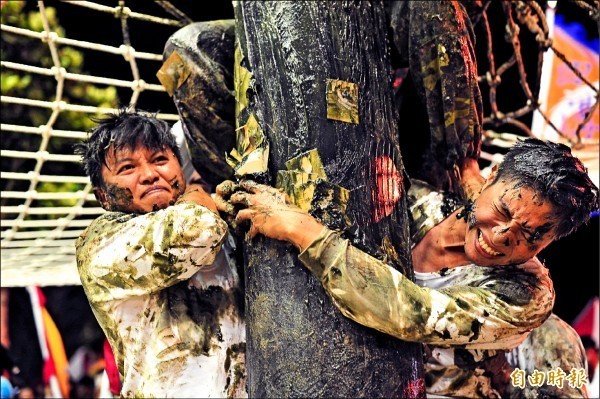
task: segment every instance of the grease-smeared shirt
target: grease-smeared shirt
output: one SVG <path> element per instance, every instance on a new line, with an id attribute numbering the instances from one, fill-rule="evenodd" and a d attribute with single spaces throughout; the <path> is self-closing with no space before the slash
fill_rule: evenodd
<path id="1" fill-rule="evenodd" d="M 215 213 L 202 206 L 189 203 L 183 203 L 143 215 L 133 215 L 112 212 L 100 216 L 85 230 L 76 243 L 77 263 L 82 284 L 93 311 L 112 347 L 122 382 L 121 397 L 247 397 L 245 385 L 245 330 L 243 318 L 243 294 L 240 289 L 240 279 L 230 250 L 227 226 Z"/>
<path id="2" fill-rule="evenodd" d="M 524 341 L 531 330 L 541 325 L 550 315 L 554 301 L 553 285 L 547 270 L 536 258 L 521 265 L 494 267 L 468 265 L 446 269 L 433 273 L 415 273 L 416 283 L 386 264 L 352 246 L 336 232 L 325 228 L 312 244 L 300 255 L 300 259 L 319 279 L 333 301 L 343 314 L 357 322 L 407 341 L 425 343 L 426 392 L 441 395 L 490 398 L 501 395 L 492 386 L 485 364 L 501 351 L 511 350 Z M 427 231 L 447 217 L 459 206 L 458 202 L 413 183 L 410 190 L 412 223 L 411 230 L 413 243 L 421 239 Z"/>
<path id="3" fill-rule="evenodd" d="M 522 265 L 499 267 L 462 266 L 445 271 L 454 281 L 452 286 L 436 289 L 418 285 L 393 268 L 350 245 L 335 232 L 324 228 L 320 235 L 300 256 L 301 261 L 318 277 L 336 305 L 347 316 L 358 322 L 407 341 L 420 342 L 438 345 L 463 345 L 467 348 L 507 349 L 516 347 L 530 330 L 540 325 L 549 315 L 553 304 L 554 292 L 546 269 L 536 259 Z"/>

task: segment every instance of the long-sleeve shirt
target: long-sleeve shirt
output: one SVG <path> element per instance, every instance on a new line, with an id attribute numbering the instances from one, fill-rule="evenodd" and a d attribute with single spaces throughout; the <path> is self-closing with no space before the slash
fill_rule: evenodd
<path id="1" fill-rule="evenodd" d="M 243 294 L 240 288 L 240 280 L 228 246 L 229 238 L 226 224 L 213 212 L 202 206 L 189 203 L 183 203 L 143 215 L 132 215 L 121 213 L 107 213 L 96 219 L 77 240 L 77 262 L 82 284 L 93 311 L 111 345 L 123 384 L 121 394 L 125 397 L 231 397 L 247 396 L 245 389 L 245 328 L 243 318 Z"/>
<path id="2" fill-rule="evenodd" d="M 531 332 L 518 335 L 519 339 L 526 337 L 522 343 L 508 352 L 510 345 L 500 351 L 482 343 L 478 349 L 469 349 L 460 345 L 441 346 L 425 345 L 427 391 L 431 393 L 464 397 L 508 397 L 513 398 L 554 397 L 585 398 L 583 384 L 560 383 L 558 379 L 552 383 L 530 384 L 528 379 L 523 387 L 518 381 L 502 382 L 496 381 L 492 387 L 492 374 L 500 375 L 513 369 L 526 372 L 526 377 L 535 376 L 538 383 L 541 373 L 554 373 L 561 369 L 566 373 L 586 368 L 585 350 L 577 333 L 570 326 L 555 315 L 544 316 L 544 311 L 539 311 L 529 320 Z M 420 241 L 428 231 L 454 212 L 460 204 L 453 195 L 435 190 L 427 184 L 419 180 L 413 180 L 408 192 L 411 239 L 414 245 Z M 479 284 L 473 274 L 480 274 L 480 280 L 487 285 L 494 284 L 486 276 L 486 268 L 472 265 L 431 273 L 415 273 L 415 283 L 420 286 L 438 290 L 465 285 L 471 286 Z M 530 287 L 531 276 L 525 280 L 525 284 L 517 279 L 510 281 L 502 266 L 490 270 L 494 279 L 503 282 L 495 290 L 511 303 L 528 297 L 510 294 Z M 536 304 L 525 300 L 522 306 L 526 309 L 536 305 L 550 313 L 554 302 L 552 283 L 545 268 L 541 268 L 536 258 L 527 263 L 532 272 L 549 289 L 539 293 L 542 303 Z M 545 319 L 539 327 L 532 327 Z M 520 312 L 523 318 L 527 314 Z"/>
<path id="3" fill-rule="evenodd" d="M 318 277 L 336 305 L 346 316 L 358 322 L 404 340 L 439 345 L 462 345 L 470 349 L 512 349 L 525 339 L 527 333 L 542 323 L 549 315 L 553 304 L 554 292 L 547 270 L 536 259 L 519 266 L 485 267 L 470 265 L 447 269 L 438 273 L 453 281 L 444 288 L 433 289 L 415 284 L 401 273 L 375 258 L 353 247 L 336 233 L 324 228 L 321 234 L 300 256 L 300 260 Z"/>
<path id="4" fill-rule="evenodd" d="M 501 352 L 513 349 L 526 339 L 530 331 L 542 324 L 550 315 L 554 301 L 554 290 L 548 271 L 536 258 L 521 265 L 490 267 L 471 265 L 449 268 L 433 273 L 415 273 L 415 282 L 384 263 L 352 246 L 337 233 L 324 228 L 319 236 L 299 257 L 303 264 L 315 274 L 335 304 L 343 314 L 357 322 L 394 336 L 402 340 L 425 343 L 427 392 L 435 394 L 486 398 L 499 397 L 500 393 L 493 387 L 486 363 L 491 361 Z M 459 203 L 414 181 L 409 192 L 412 222 L 411 231 L 413 243 L 417 242 L 432 228 L 453 212 Z"/>

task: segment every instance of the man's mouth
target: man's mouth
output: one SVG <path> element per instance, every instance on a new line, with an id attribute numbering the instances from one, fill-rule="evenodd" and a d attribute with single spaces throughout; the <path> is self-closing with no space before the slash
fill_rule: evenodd
<path id="1" fill-rule="evenodd" d="M 141 198 L 143 198 L 146 196 L 155 192 L 166 190 L 164 187 L 160 186 L 154 186 L 149 188 L 142 193 Z"/>
<path id="2" fill-rule="evenodd" d="M 502 256 L 503 254 L 492 249 L 485 241 L 483 237 L 483 235 L 481 231 L 479 231 L 478 237 L 478 241 L 479 245 L 483 251 L 485 253 L 491 256 L 497 257 L 498 256 Z"/>

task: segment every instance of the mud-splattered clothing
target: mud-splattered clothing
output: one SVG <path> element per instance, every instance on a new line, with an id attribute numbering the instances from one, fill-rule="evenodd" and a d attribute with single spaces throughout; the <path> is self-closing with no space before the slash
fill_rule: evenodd
<path id="1" fill-rule="evenodd" d="M 526 339 L 529 331 L 541 325 L 550 314 L 554 301 L 553 285 L 546 268 L 536 259 L 517 266 L 487 267 L 469 265 L 446 269 L 436 273 L 416 273 L 416 284 L 388 265 L 353 247 L 336 233 L 324 228 L 318 238 L 300 255 L 300 259 L 320 280 L 333 301 L 343 314 L 360 323 L 407 341 L 426 343 L 426 381 L 428 393 L 474 397 L 498 397 L 482 364 L 500 351 L 513 349 Z M 413 238 L 421 239 L 427 231 L 454 211 L 459 204 L 434 192 L 414 191 L 425 188 L 414 183 L 410 190 L 412 216 L 417 225 L 411 227 Z"/>
<path id="2" fill-rule="evenodd" d="M 336 233 L 325 228 L 319 237 L 299 256 L 302 261 L 322 282 L 336 304 L 344 314 L 358 322 L 405 340 L 440 345 L 463 345 L 470 349 L 499 349 L 514 348 L 525 339 L 527 332 L 541 324 L 549 315 L 552 307 L 554 295 L 547 271 L 538 261 L 531 261 L 519 266 L 496 267 L 462 266 L 445 271 L 453 286 L 436 290 L 419 286 L 391 267 L 350 245 Z"/>
<path id="3" fill-rule="evenodd" d="M 528 380 L 523 388 L 508 383 L 504 396 L 512 398 L 583 398 L 588 397 L 585 391 L 585 383 L 569 376 L 575 376 L 582 370 L 587 374 L 587 362 L 585 350 L 578 333 L 568 324 L 553 314 L 540 327 L 533 330 L 522 344 L 506 354 L 507 362 L 514 368 L 518 368 L 523 371 L 526 378 L 537 378 L 537 382 Z M 554 380 L 555 385 L 549 383 L 549 379 L 560 376 L 563 371 L 565 378 L 560 385 L 560 377 Z M 542 382 L 542 373 L 545 378 Z"/>
<path id="4" fill-rule="evenodd" d="M 573 368 L 585 367 L 585 357 L 580 339 L 569 325 L 554 315 L 550 315 L 539 327 L 533 328 L 545 319 L 543 308 L 549 313 L 553 305 L 552 284 L 546 269 L 535 259 L 522 266 L 531 269 L 532 274 L 524 275 L 525 282 L 512 278 L 506 267 L 486 268 L 472 265 L 458 267 L 435 273 L 415 273 L 415 281 L 417 285 L 438 290 L 450 289 L 459 285 L 474 285 L 473 273 L 481 273 L 481 281 L 487 286 L 491 286 L 500 278 L 504 287 L 500 292 L 506 301 L 520 302 L 519 298 L 527 299 L 527 290 L 535 286 L 532 278 L 539 279 L 544 284 L 549 284 L 549 290 L 542 290 L 537 298 L 541 298 L 543 302 L 521 305 L 526 307 L 537 306 L 540 310 L 530 319 L 525 331 L 534 330 L 515 336 L 525 340 L 513 350 L 511 345 L 496 347 L 484 345 L 479 349 L 456 346 L 444 348 L 426 345 L 426 383 L 428 393 L 468 397 L 509 397 L 513 398 L 534 397 L 584 397 L 581 387 L 572 387 L 567 384 L 560 388 L 545 383 L 538 387 L 527 384 L 524 389 L 513 388 L 511 384 L 492 386 L 491 376 L 492 370 L 498 367 L 498 363 L 505 363 L 511 368 L 518 368 L 530 375 L 537 370 L 545 373 L 559 366 L 568 373 Z M 434 191 L 431 186 L 414 179 L 408 193 L 412 220 L 411 237 L 413 243 L 419 242 L 429 230 L 454 212 L 460 204 L 453 196 Z"/>
<path id="5" fill-rule="evenodd" d="M 570 387 L 566 381 L 560 388 L 544 383 L 539 386 L 532 385 L 527 382 L 523 388 L 513 387 L 510 382 L 501 386 L 492 384 L 491 373 L 500 364 L 506 364 L 510 370 L 517 368 L 524 371 L 526 376 L 542 373 L 556 371 L 558 366 L 567 374 L 574 368 L 585 369 L 585 352 L 578 335 L 570 326 L 555 315 L 550 315 L 541 325 L 529 332 L 514 337 L 525 340 L 514 349 L 509 344 L 504 348 L 500 347 L 483 344 L 476 349 L 460 346 L 447 347 L 424 345 L 427 358 L 425 363 L 427 392 L 442 395 L 465 397 L 486 398 L 506 397 L 513 398 L 561 397 L 578 398 L 585 397 L 581 386 Z M 487 269 L 477 266 L 462 266 L 450 269 L 444 273 L 423 273 L 415 272 L 415 281 L 418 285 L 438 290 L 443 290 L 466 284 L 471 285 L 475 282 L 473 273 L 480 269 Z M 509 290 L 503 293 L 510 300 L 517 301 L 520 294 L 514 295 L 516 284 L 505 285 Z M 498 267 L 490 269 L 503 269 Z M 536 322 L 531 320 L 532 325 Z M 524 287 L 531 285 L 527 283 Z"/>
<path id="6" fill-rule="evenodd" d="M 111 344 L 122 381 L 121 395 L 125 397 L 247 397 L 245 386 L 245 330 L 243 318 L 243 297 L 240 287 L 240 281 L 230 250 L 227 226 L 215 213 L 202 206 L 189 203 L 183 203 L 143 215 L 132 215 L 121 213 L 108 213 L 96 219 L 77 240 L 77 262 L 82 284 L 94 313 Z"/>

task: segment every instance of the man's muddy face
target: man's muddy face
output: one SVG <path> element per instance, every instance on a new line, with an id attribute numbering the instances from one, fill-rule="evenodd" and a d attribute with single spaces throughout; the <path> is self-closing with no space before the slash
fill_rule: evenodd
<path id="1" fill-rule="evenodd" d="M 554 235 L 556 218 L 552 204 L 538 196 L 532 189 L 525 187 L 516 187 L 513 183 L 497 182 L 485 188 L 475 202 L 473 209 L 468 219 L 468 224 L 464 248 L 467 256 L 473 263 L 482 266 L 491 266 L 521 263 L 531 258 L 552 242 Z"/>
<path id="2" fill-rule="evenodd" d="M 105 186 L 101 188 L 96 188 L 95 193 L 104 208 L 108 210 L 142 214 L 165 208 L 174 203 L 183 192 L 186 186 L 183 172 L 177 158 L 170 149 L 152 150 L 139 145 L 136 149 L 126 148 L 113 152 L 111 146 L 106 152 L 106 164 L 102 166 L 102 174 Z"/>

